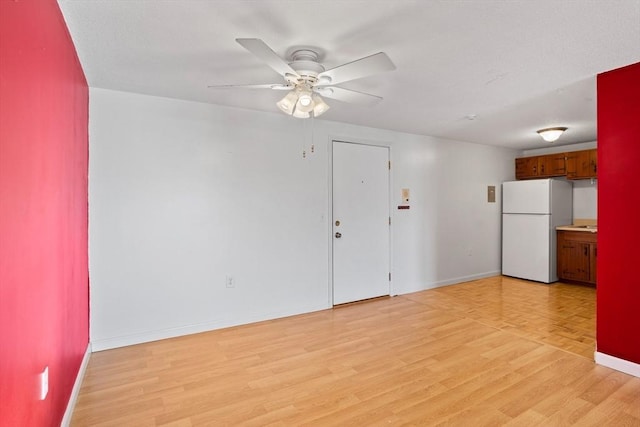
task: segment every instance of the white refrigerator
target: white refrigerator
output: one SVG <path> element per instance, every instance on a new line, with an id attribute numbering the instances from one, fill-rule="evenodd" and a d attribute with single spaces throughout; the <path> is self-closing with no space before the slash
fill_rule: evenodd
<path id="1" fill-rule="evenodd" d="M 555 179 L 534 179 L 528 180 L 504 182 L 502 188 L 502 271 L 504 275 L 546 283 L 557 282 L 556 226 L 572 224 L 573 194 L 571 181 Z"/>

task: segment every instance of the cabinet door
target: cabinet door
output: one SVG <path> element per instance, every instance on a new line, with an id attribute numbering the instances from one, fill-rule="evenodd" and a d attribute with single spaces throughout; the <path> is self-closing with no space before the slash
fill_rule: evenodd
<path id="1" fill-rule="evenodd" d="M 590 169 L 591 177 L 597 178 L 597 149 L 588 150 L 590 151 Z"/>
<path id="2" fill-rule="evenodd" d="M 577 242 L 562 239 L 558 241 L 558 274 L 559 278 L 585 282 L 590 280 L 590 247 L 589 243 Z"/>
<path id="3" fill-rule="evenodd" d="M 529 157 L 528 160 L 527 164 L 528 172 L 530 177 L 538 177 L 539 175 L 539 157 Z"/>
<path id="4" fill-rule="evenodd" d="M 580 151 L 577 158 L 577 177 L 582 178 L 587 178 L 593 176 L 591 160 L 591 150 L 586 150 L 584 151 Z"/>
<path id="5" fill-rule="evenodd" d="M 527 176 L 527 159 L 525 158 L 516 158 L 515 161 L 515 171 L 516 179 L 518 180 L 525 179 Z"/>
<path id="6" fill-rule="evenodd" d="M 557 255 L 558 277 L 562 279 L 593 284 L 596 285 L 597 273 L 597 233 L 567 231 L 561 230 L 557 232 Z"/>
<path id="7" fill-rule="evenodd" d="M 531 178 L 538 177 L 538 157 L 526 157 L 524 158 L 519 158 L 515 159 L 516 173 L 516 179 L 527 179 Z"/>
<path id="8" fill-rule="evenodd" d="M 568 152 L 567 155 L 567 166 L 566 175 L 568 179 L 580 179 L 581 177 L 582 167 L 584 163 L 585 157 L 584 151 Z M 588 153 L 586 157 L 588 161 Z"/>
<path id="9" fill-rule="evenodd" d="M 567 153 L 567 167 L 566 174 L 568 179 L 578 179 L 593 178 L 597 177 L 597 149 L 590 150 L 586 150 Z"/>
<path id="10" fill-rule="evenodd" d="M 566 174 L 566 153 L 555 153 L 557 154 L 552 154 L 540 156 L 538 160 L 539 176 L 542 177 L 547 177 L 562 176 Z"/>

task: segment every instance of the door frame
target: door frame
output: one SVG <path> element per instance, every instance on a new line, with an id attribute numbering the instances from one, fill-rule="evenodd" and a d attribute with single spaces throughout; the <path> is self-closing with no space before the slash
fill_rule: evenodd
<path id="1" fill-rule="evenodd" d="M 334 279 L 333 270 L 333 225 L 334 223 L 333 212 L 333 148 L 334 142 L 383 147 L 388 149 L 389 157 L 391 164 L 391 169 L 388 174 L 389 183 L 388 206 L 389 217 L 391 218 L 391 223 L 389 227 L 389 268 L 391 275 L 391 279 L 389 282 L 389 296 L 396 296 L 394 284 L 393 245 L 393 232 L 395 219 L 392 213 L 393 199 L 393 176 L 392 172 L 394 163 L 392 146 L 389 142 L 379 141 L 365 140 L 357 138 L 335 136 L 329 135 L 328 140 L 328 220 L 327 229 L 328 243 L 328 307 L 334 307 L 333 300 Z"/>

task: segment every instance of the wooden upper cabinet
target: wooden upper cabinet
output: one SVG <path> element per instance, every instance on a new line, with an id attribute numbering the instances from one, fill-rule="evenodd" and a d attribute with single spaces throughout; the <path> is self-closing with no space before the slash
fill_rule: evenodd
<path id="1" fill-rule="evenodd" d="M 566 175 L 568 179 L 574 179 L 597 178 L 597 149 L 592 149 L 590 150 L 579 151 L 567 153 L 567 168 Z"/>
<path id="2" fill-rule="evenodd" d="M 516 175 L 516 179 L 526 179 L 538 177 L 538 157 L 527 157 L 525 158 L 519 158 L 515 159 Z"/>
<path id="3" fill-rule="evenodd" d="M 515 162 L 516 180 L 527 179 L 557 177 L 566 176 L 567 179 L 580 179 L 597 178 L 597 149 L 579 151 L 558 153 L 538 156 L 515 158 Z"/>
<path id="4" fill-rule="evenodd" d="M 565 161 L 567 153 L 557 153 L 555 154 L 544 155 L 538 157 L 538 168 L 540 177 L 547 177 L 564 176 L 566 173 L 566 163 Z"/>
<path id="5" fill-rule="evenodd" d="M 556 153 L 547 155 L 519 158 L 515 159 L 516 173 L 516 179 L 524 179 L 543 178 L 559 176 L 564 176 L 566 173 L 565 157 L 567 153 Z"/>

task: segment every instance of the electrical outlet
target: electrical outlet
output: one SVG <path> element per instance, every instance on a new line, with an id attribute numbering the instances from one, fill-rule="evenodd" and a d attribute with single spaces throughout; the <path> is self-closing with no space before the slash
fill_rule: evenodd
<path id="1" fill-rule="evenodd" d="M 235 288 L 235 280 L 232 275 L 227 275 L 226 278 L 226 287 L 229 288 Z"/>
<path id="2" fill-rule="evenodd" d="M 40 387 L 39 394 L 39 400 L 45 400 L 48 393 L 49 382 L 48 375 L 48 367 L 47 365 L 42 373 L 39 374 L 39 389 Z"/>

